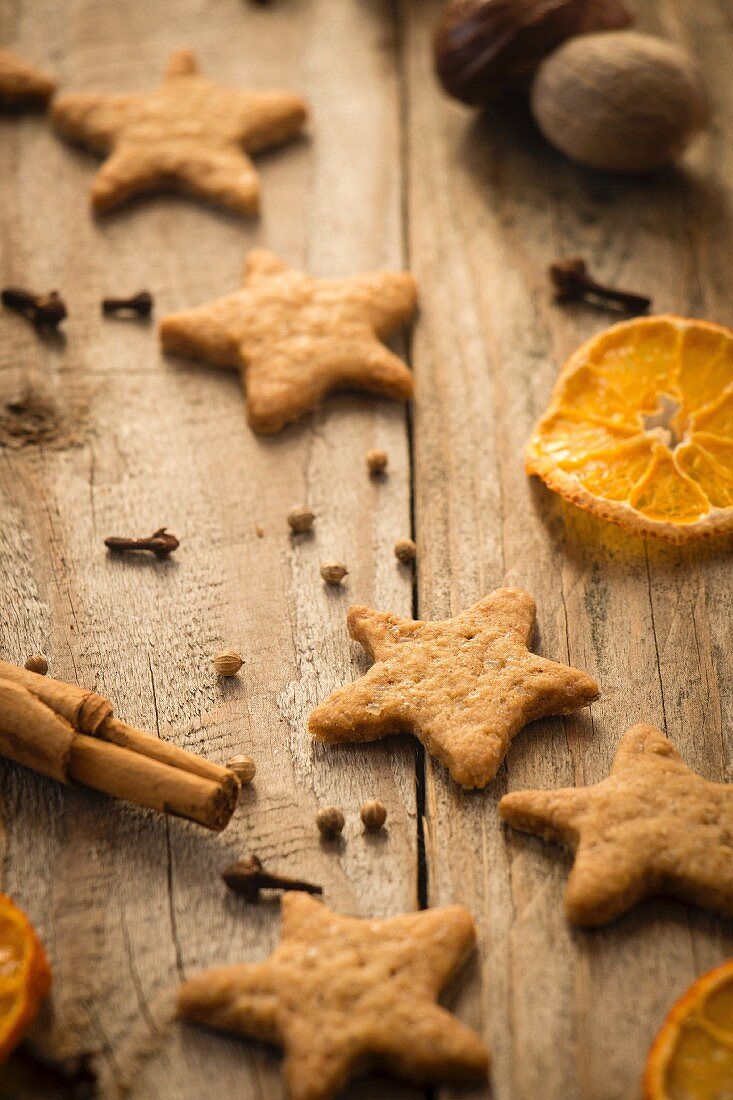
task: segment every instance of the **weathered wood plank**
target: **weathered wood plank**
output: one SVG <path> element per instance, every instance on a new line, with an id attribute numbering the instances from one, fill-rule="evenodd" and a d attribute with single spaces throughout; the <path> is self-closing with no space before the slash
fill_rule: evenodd
<path id="1" fill-rule="evenodd" d="M 221 837 L 111 803 L 85 791 L 63 790 L 7 764 L 2 766 L 3 887 L 15 896 L 44 934 L 55 974 L 52 1019 L 38 1028 L 38 1043 L 58 1054 L 98 1049 L 106 1096 L 127 1085 L 134 1096 L 179 1099 L 209 1095 L 281 1096 L 277 1062 L 258 1047 L 164 1022 L 179 979 L 206 966 L 265 957 L 277 940 L 277 905 L 248 906 L 226 895 L 217 874 L 229 860 L 250 848 L 278 868 L 323 882 L 328 903 L 346 912 L 386 915 L 417 904 L 414 747 L 407 742 L 342 751 L 312 748 L 304 725 L 308 712 L 331 688 L 355 675 L 345 631 L 345 610 L 352 598 L 410 613 L 412 578 L 393 560 L 391 543 L 410 529 L 409 474 L 404 410 L 386 402 L 346 397 L 273 440 L 258 439 L 248 431 L 237 377 L 163 361 L 151 326 L 99 318 L 102 295 L 151 288 L 158 314 L 200 303 L 237 286 L 246 249 L 260 242 L 320 275 L 402 265 L 399 109 L 390 5 L 305 0 L 262 9 L 234 0 L 182 0 L 174 5 L 96 0 L 85 4 L 0 5 L 0 39 L 57 72 L 65 89 L 127 90 L 156 83 L 168 52 L 183 44 L 195 47 L 208 74 L 231 83 L 293 87 L 313 101 L 312 137 L 263 159 L 263 215 L 252 224 L 174 197 L 151 198 L 100 222 L 91 219 L 85 194 L 96 160 L 58 141 L 39 118 L 0 122 L 1 281 L 63 289 L 71 309 L 64 342 L 45 344 L 16 316 L 0 316 L 0 395 L 4 403 L 30 381 L 62 408 L 79 397 L 79 447 L 0 449 L 1 652 L 18 662 L 37 648 L 49 654 L 53 673 L 108 692 L 121 716 L 218 760 L 246 751 L 258 762 L 258 776 L 235 821 Z M 106 534 L 150 531 L 164 522 L 181 538 L 181 549 L 169 562 L 112 559 L 101 544 Z M 343 844 L 321 844 L 314 823 L 315 808 L 333 801 L 348 814 Z M 376 794 L 389 805 L 389 830 L 382 839 L 362 838 L 358 805 Z M 237 681 L 217 683 L 209 661 L 222 644 L 238 647 L 246 663 Z M 291 541 L 284 518 L 290 505 L 305 501 L 318 513 L 314 536 Z M 364 452 L 375 445 L 390 452 L 390 476 L 378 485 L 365 475 Z M 342 592 L 323 588 L 319 562 L 342 557 L 351 572 Z"/>
<path id="2" fill-rule="evenodd" d="M 731 925 L 676 903 L 651 902 L 615 924 L 594 933 L 572 932 L 561 913 L 569 860 L 560 850 L 501 828 L 496 805 L 505 789 L 595 782 L 606 774 L 622 731 L 634 720 L 647 719 L 666 728 L 691 765 L 710 778 L 731 779 L 730 593 L 726 578 L 730 545 L 684 552 L 642 543 L 568 508 L 522 474 L 522 448 L 562 360 L 580 341 L 609 322 L 604 316 L 584 308 L 560 310 L 551 303 L 544 270 L 555 256 L 582 253 L 603 278 L 653 293 L 655 307 L 731 323 L 733 312 L 721 278 L 733 234 L 730 210 L 733 101 L 724 68 L 732 43 L 723 3 L 665 4 L 655 25 L 652 4 L 642 5 L 641 25 L 688 43 L 700 57 L 717 101 L 716 130 L 693 151 L 685 171 L 638 181 L 605 179 L 575 168 L 541 142 L 520 110 L 477 117 L 444 100 L 432 79 L 430 39 L 440 3 L 408 0 L 403 9 L 409 140 L 409 245 L 412 267 L 423 289 L 422 321 L 412 346 L 420 396 L 415 412 L 415 512 L 419 554 L 419 612 L 428 619 L 455 612 L 506 579 L 526 587 L 538 599 L 538 651 L 586 668 L 599 677 L 604 693 L 590 713 L 535 725 L 516 742 L 498 779 L 483 793 L 461 794 L 439 768 L 427 767 L 426 820 L 429 901 L 463 900 L 480 924 L 480 969 L 468 981 L 466 1018 L 482 1028 L 494 1051 L 493 1092 L 500 1100 L 618 1100 L 636 1097 L 647 1046 L 667 1006 L 693 977 L 733 952 Z"/>

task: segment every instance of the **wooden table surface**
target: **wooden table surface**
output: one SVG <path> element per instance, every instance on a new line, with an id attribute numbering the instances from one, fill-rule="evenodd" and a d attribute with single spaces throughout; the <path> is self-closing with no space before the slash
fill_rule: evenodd
<path id="1" fill-rule="evenodd" d="M 276 1054 L 256 1044 L 169 1022 L 172 997 L 181 979 L 211 965 L 265 958 L 279 938 L 277 904 L 248 905 L 227 894 L 218 876 L 224 864 L 252 849 L 275 868 L 323 883 L 328 904 L 343 912 L 384 916 L 425 905 L 464 902 L 477 920 L 480 946 L 445 1002 L 486 1037 L 493 1053 L 492 1089 L 439 1090 L 435 1096 L 519 1100 L 634 1100 L 647 1049 L 668 1005 L 696 976 L 733 953 L 731 924 L 680 903 L 653 901 L 597 932 L 573 931 L 563 918 L 562 895 L 571 859 L 559 849 L 502 827 L 496 807 L 505 790 L 596 782 L 606 774 L 623 730 L 638 719 L 661 725 L 692 767 L 711 780 L 733 780 L 731 542 L 681 550 L 634 539 L 563 504 L 522 472 L 522 446 L 566 354 L 610 320 L 593 309 L 553 305 L 544 270 L 554 257 L 581 252 L 598 275 L 653 295 L 655 308 L 733 324 L 729 271 L 733 237 L 733 30 L 729 0 L 635 0 L 639 26 L 684 43 L 700 57 L 712 91 L 715 123 L 678 170 L 639 180 L 608 179 L 577 169 L 545 145 L 519 110 L 476 115 L 443 97 L 432 76 L 431 35 L 440 0 L 276 0 L 262 7 L 239 0 L 0 1 L 0 41 L 58 74 L 63 89 L 132 90 L 154 85 L 172 49 L 191 45 L 210 76 L 233 84 L 289 87 L 312 100 L 310 136 L 260 159 L 263 193 L 262 217 L 250 222 L 177 197 L 152 197 L 95 221 L 85 198 L 96 159 L 57 140 L 41 116 L 0 121 L 0 283 L 62 289 L 71 312 L 61 340 L 41 340 L 19 316 L 0 314 L 0 438 L 8 444 L 6 403 L 34 394 L 59 433 L 55 442 L 0 449 L 0 657 L 21 663 L 33 651 L 47 652 L 54 674 L 108 694 L 121 717 L 219 761 L 247 752 L 259 769 L 232 823 L 220 836 L 1 764 L 2 887 L 27 910 L 48 948 L 54 972 L 53 996 L 33 1034 L 38 1049 L 58 1057 L 94 1050 L 104 1096 L 167 1099 L 283 1096 Z M 313 746 L 305 726 L 311 707 L 366 666 L 345 635 L 345 612 L 351 601 L 431 619 L 455 613 L 505 581 L 522 585 L 538 600 L 537 651 L 591 671 L 604 690 L 589 712 L 534 724 L 517 740 L 495 782 L 482 792 L 464 793 L 408 737 L 342 749 Z M 100 319 L 100 297 L 150 288 L 158 317 L 235 289 L 246 251 L 257 244 L 323 277 L 405 264 L 419 280 L 422 315 L 405 345 L 418 382 L 414 408 L 346 395 L 271 440 L 249 432 L 238 376 L 162 358 L 152 325 Z M 146 533 L 166 523 L 182 541 L 170 561 L 112 558 L 102 544 L 108 534 Z M 346 1097 L 416 1099 L 424 1092 L 373 1077 L 351 1086 Z M 314 827 L 315 810 L 339 804 L 348 818 L 342 844 L 323 843 Z M 363 837 L 357 809 L 370 796 L 386 802 L 390 825 L 383 836 Z M 284 515 L 302 501 L 318 513 L 314 536 L 290 540 Z M 210 658 L 228 645 L 242 652 L 245 668 L 233 682 L 215 679 Z M 420 551 L 416 578 L 393 558 L 392 543 L 413 531 Z M 372 446 L 389 451 L 389 477 L 381 484 L 367 479 L 363 455 Z M 318 563 L 335 556 L 350 568 L 342 590 L 323 587 Z"/>

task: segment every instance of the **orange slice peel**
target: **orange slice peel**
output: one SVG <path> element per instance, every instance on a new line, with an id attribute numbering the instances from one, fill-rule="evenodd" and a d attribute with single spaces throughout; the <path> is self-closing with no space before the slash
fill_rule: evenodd
<path id="1" fill-rule="evenodd" d="M 0 1063 L 4 1062 L 22 1038 L 37 1012 L 40 1002 L 48 994 L 51 984 L 51 973 L 45 952 L 25 914 L 17 907 L 7 895 L 0 894 Z"/>
<path id="2" fill-rule="evenodd" d="M 733 532 L 733 330 L 708 322 L 667 315 L 635 319 L 617 324 L 583 344 L 564 365 L 555 384 L 547 410 L 536 425 L 526 450 L 526 470 L 571 503 L 639 535 L 650 535 L 681 543 Z"/>
<path id="3" fill-rule="evenodd" d="M 644 1100 L 713 1100 L 730 1095 L 733 1088 L 733 959 L 701 976 L 672 1007 L 650 1049 L 644 1077 Z"/>

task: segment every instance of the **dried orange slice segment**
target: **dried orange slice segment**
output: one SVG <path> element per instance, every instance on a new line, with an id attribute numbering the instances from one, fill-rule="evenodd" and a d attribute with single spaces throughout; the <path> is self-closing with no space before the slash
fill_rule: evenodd
<path id="1" fill-rule="evenodd" d="M 681 542 L 733 532 L 733 330 L 715 324 L 668 315 L 621 322 L 583 344 L 560 371 L 546 412 L 537 423 L 526 449 L 526 471 L 542 478 L 549 487 L 574 504 L 634 532 Z"/>
<path id="2" fill-rule="evenodd" d="M 699 978 L 674 1005 L 665 1020 L 649 1052 L 644 1079 L 644 1100 L 716 1100 L 733 1095 L 733 958 Z"/>
<path id="3" fill-rule="evenodd" d="M 0 894 L 0 1062 L 5 1060 L 20 1040 L 36 1014 L 41 999 L 47 995 L 51 984 L 51 973 L 44 950 L 26 916 L 7 895 Z"/>

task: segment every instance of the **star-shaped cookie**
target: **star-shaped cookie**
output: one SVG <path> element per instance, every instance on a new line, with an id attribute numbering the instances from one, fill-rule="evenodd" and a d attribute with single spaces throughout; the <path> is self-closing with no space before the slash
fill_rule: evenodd
<path id="1" fill-rule="evenodd" d="M 149 93 L 122 95 L 79 93 L 61 95 L 53 103 L 52 118 L 60 133 L 108 156 L 91 185 L 92 206 L 101 212 L 117 206 L 136 194 L 166 187 L 204 198 L 247 215 L 258 211 L 259 177 L 248 155 L 292 138 L 302 130 L 308 107 L 303 99 L 286 91 L 249 91 L 225 88 L 203 78 L 191 50 L 183 49 L 171 55 L 163 83 Z"/>
<path id="2" fill-rule="evenodd" d="M 657 728 L 639 723 L 624 734 L 608 778 L 594 786 L 547 791 L 520 791 L 506 795 L 500 802 L 500 815 L 512 826 L 564 844 L 576 853 L 566 892 L 565 906 L 568 919 L 577 925 L 599 925 L 616 918 L 646 896 L 668 895 L 733 916 L 733 786 L 706 781 L 686 766 L 668 739 Z"/>
<path id="3" fill-rule="evenodd" d="M 330 742 L 370 741 L 391 733 L 408 732 L 415 734 L 430 752 L 447 766 L 454 779 L 467 788 L 484 787 L 496 774 L 514 736 L 530 721 L 549 715 L 567 713 L 590 703 L 598 695 L 598 683 L 585 672 L 538 657 L 527 648 L 535 618 L 535 603 L 524 590 L 500 588 L 451 620 L 430 622 L 408 620 L 360 606 L 350 608 L 347 619 L 348 631 L 376 663 L 361 679 L 332 693 L 310 716 L 309 728 L 318 740 Z"/>
<path id="4" fill-rule="evenodd" d="M 472 950 L 476 938 L 470 914 L 460 905 L 417 912 L 382 920 L 349 918 L 335 913 L 306 895 L 289 892 L 282 899 L 282 935 L 280 945 L 265 963 L 232 965 L 204 973 L 182 985 L 178 996 L 179 1015 L 189 1020 L 280 1044 L 284 1049 L 284 1072 L 291 1100 L 329 1100 L 352 1075 L 374 1066 L 418 1082 L 479 1079 L 486 1074 L 489 1056 L 477 1036 L 435 1002 L 440 991 Z"/>
<path id="5" fill-rule="evenodd" d="M 404 363 L 381 342 L 410 320 L 416 309 L 415 280 L 406 272 L 377 272 L 338 279 L 321 279 L 287 268 L 276 255 L 264 250 L 255 250 L 248 255 L 242 289 L 203 306 L 167 316 L 160 322 L 160 336 L 164 351 L 225 367 L 240 368 L 246 392 L 249 425 L 257 432 L 270 435 L 318 404 L 329 391 L 346 388 L 362 390 L 397 399 L 408 399 L 413 393 L 412 375 Z"/>
<path id="6" fill-rule="evenodd" d="M 55 81 L 44 72 L 31 65 L 10 50 L 0 48 L 0 108 L 16 109 L 24 106 L 35 107 L 44 105 L 51 97 L 55 89 Z"/>

